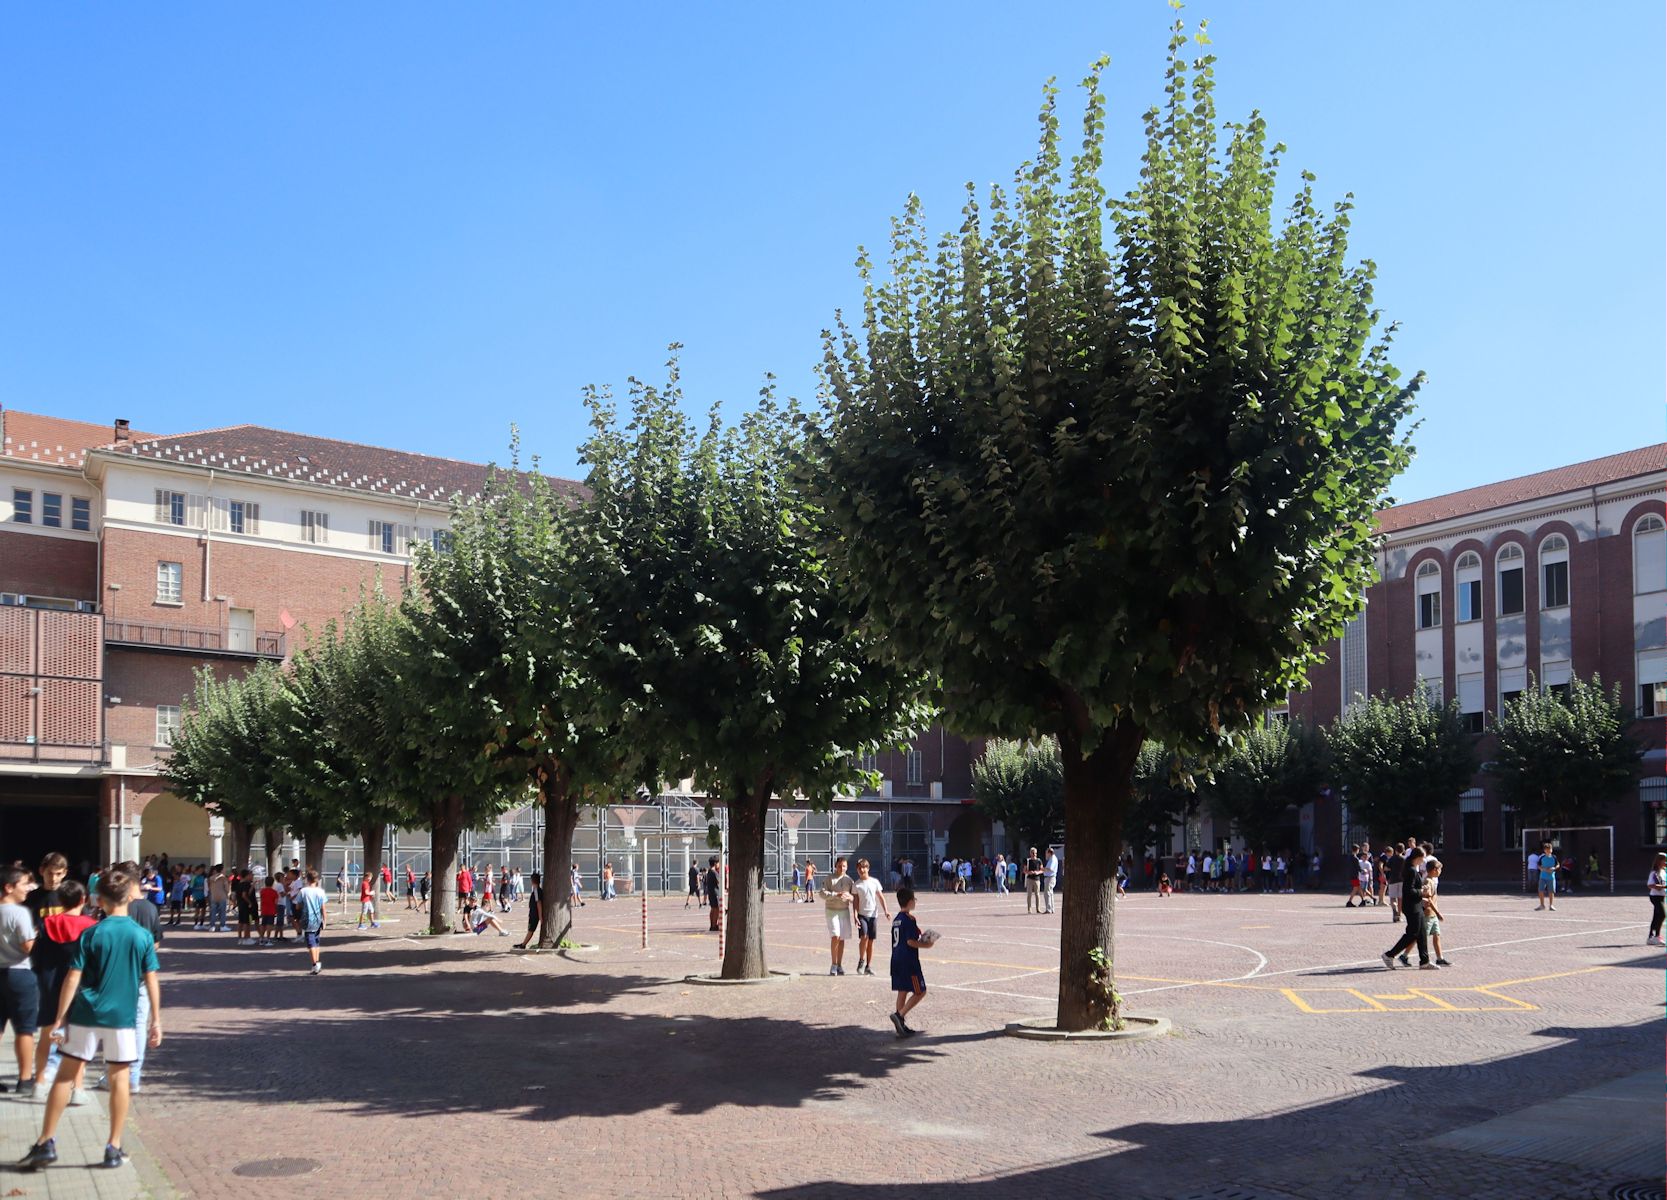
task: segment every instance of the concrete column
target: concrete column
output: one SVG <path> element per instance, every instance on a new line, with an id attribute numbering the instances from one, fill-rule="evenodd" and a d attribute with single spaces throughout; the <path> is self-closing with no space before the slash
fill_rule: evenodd
<path id="1" fill-rule="evenodd" d="M 218 816 L 209 816 L 209 833 L 211 841 L 211 852 L 209 860 L 209 865 L 224 863 L 223 845 L 225 826 L 225 818 Z"/>

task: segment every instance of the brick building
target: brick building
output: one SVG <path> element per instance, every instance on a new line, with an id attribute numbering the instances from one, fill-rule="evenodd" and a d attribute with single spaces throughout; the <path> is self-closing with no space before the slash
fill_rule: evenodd
<path id="1" fill-rule="evenodd" d="M 199 667 L 235 674 L 262 660 L 281 661 L 314 629 L 351 608 L 369 587 L 396 593 L 409 582 L 411 546 L 444 534 L 452 495 L 477 495 L 488 474 L 481 465 L 249 426 L 163 436 L 14 411 L 0 412 L 0 860 L 34 861 L 49 847 L 90 863 L 151 852 L 191 860 L 220 860 L 228 850 L 220 822 L 167 792 L 157 773 Z M 842 805 L 837 813 L 776 816 L 780 868 L 795 854 L 859 851 L 875 859 L 954 845 L 963 854 L 989 848 L 990 826 L 970 809 L 970 745 L 934 731 L 907 754 L 881 755 L 877 765 L 889 778 L 881 793 Z M 539 842 L 538 812 L 524 809 L 467 839 L 466 854 L 530 868 Z M 586 874 L 628 847 L 620 818 L 603 811 L 577 837 Z M 422 831 L 391 831 L 393 860 L 427 865 L 427 837 Z M 669 880 L 680 875 L 687 844 L 650 871 Z M 356 860 L 353 846 L 333 842 L 326 863 Z"/>

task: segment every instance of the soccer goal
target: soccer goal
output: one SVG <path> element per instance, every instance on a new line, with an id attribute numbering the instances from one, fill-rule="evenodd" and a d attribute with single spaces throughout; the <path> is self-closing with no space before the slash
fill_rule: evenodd
<path id="1" fill-rule="evenodd" d="M 1537 855 L 1543 843 L 1550 841 L 1560 860 L 1567 855 L 1579 855 L 1583 850 L 1590 852 L 1590 844 L 1581 845 L 1584 839 L 1567 835 L 1602 834 L 1607 838 L 1607 856 L 1602 865 L 1607 879 L 1609 893 L 1614 894 L 1616 878 L 1614 825 L 1597 826 L 1526 828 L 1522 830 L 1522 873 L 1524 890 L 1532 895 L 1537 889 L 1537 872 L 1531 873 L 1529 869 L 1530 855 Z M 1583 874 L 1583 866 L 1577 859 L 1572 874 Z M 1591 887 L 1591 880 L 1583 878 L 1582 887 Z"/>

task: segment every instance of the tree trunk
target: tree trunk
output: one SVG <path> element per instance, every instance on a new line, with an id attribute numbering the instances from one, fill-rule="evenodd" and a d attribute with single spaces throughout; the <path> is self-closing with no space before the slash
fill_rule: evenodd
<path id="1" fill-rule="evenodd" d="M 1065 877 L 1062 905 L 1057 1029 L 1071 1032 L 1108 1027 L 1121 1017 L 1113 995 L 1115 870 L 1121 847 L 1123 820 L 1133 795 L 1133 773 L 1144 731 L 1126 720 L 1105 734 L 1099 747 L 1090 755 L 1081 754 L 1081 735 L 1072 730 L 1060 737 L 1064 776 L 1066 824 L 1066 856 L 1062 865 Z M 1092 958 L 1096 949 L 1104 952 L 1105 966 L 1101 969 Z"/>
<path id="2" fill-rule="evenodd" d="M 579 814 L 578 797 L 570 786 L 565 772 L 558 767 L 545 773 L 539 782 L 544 805 L 544 820 L 542 882 L 542 915 L 538 933 L 538 944 L 541 949 L 556 949 L 571 932 L 573 916 L 571 899 L 570 876 L 574 832 Z"/>
<path id="3" fill-rule="evenodd" d="M 363 867 L 365 874 L 371 876 L 377 896 L 381 895 L 381 871 L 383 856 L 383 846 L 387 826 L 385 821 L 367 821 L 360 829 L 364 860 Z"/>
<path id="4" fill-rule="evenodd" d="M 726 895 L 725 946 L 720 975 L 725 979 L 754 979 L 768 975 L 764 943 L 763 902 L 765 839 L 765 822 L 771 787 L 767 779 L 754 793 L 732 796 L 729 801 L 729 882 Z"/>
<path id="5" fill-rule="evenodd" d="M 463 829 L 463 804 L 461 796 L 451 795 L 434 801 L 430 806 L 431 858 L 432 883 L 431 888 L 429 933 L 448 933 L 455 927 L 457 903 L 456 881 L 458 849 Z"/>
<path id="6" fill-rule="evenodd" d="M 321 832 L 307 831 L 303 833 L 303 870 L 308 869 L 319 871 L 322 878 L 324 850 L 329 835 Z"/>
<path id="7" fill-rule="evenodd" d="M 239 871 L 247 869 L 250 865 L 253 829 L 248 821 L 228 818 L 227 825 L 231 834 L 231 853 L 229 861 L 229 869 Z"/>
<path id="8" fill-rule="evenodd" d="M 282 837 L 284 831 L 278 827 L 267 825 L 265 829 L 266 855 L 269 875 L 274 876 L 284 869 Z"/>

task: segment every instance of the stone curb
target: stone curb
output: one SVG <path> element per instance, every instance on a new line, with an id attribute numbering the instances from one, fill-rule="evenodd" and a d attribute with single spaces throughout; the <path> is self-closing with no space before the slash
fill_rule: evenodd
<path id="1" fill-rule="evenodd" d="M 684 981 L 693 984 L 716 986 L 743 986 L 787 982 L 797 977 L 791 972 L 771 970 L 767 976 L 760 978 L 737 979 L 733 980 L 707 974 L 692 974 L 684 976 Z"/>
<path id="2" fill-rule="evenodd" d="M 1028 1040 L 1049 1041 L 1139 1041 L 1164 1036 L 1172 1031 L 1169 1018 L 1125 1016 L 1124 1020 L 1127 1027 L 1118 1031 L 1091 1030 L 1075 1032 L 1062 1032 L 1055 1029 L 1055 1018 L 1035 1018 L 1008 1023 L 1004 1028 L 1007 1035 Z"/>

